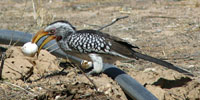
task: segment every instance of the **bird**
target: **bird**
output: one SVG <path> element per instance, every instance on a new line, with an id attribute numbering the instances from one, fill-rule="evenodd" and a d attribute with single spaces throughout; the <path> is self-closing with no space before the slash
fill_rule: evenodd
<path id="1" fill-rule="evenodd" d="M 32 43 L 37 43 L 42 37 L 47 36 L 47 37 L 39 47 L 37 54 L 39 54 L 39 53 L 43 46 L 49 42 L 50 41 L 55 39 L 58 45 L 61 49 L 64 52 L 73 56 L 78 57 L 87 61 L 91 61 L 92 63 L 93 69 L 89 72 L 87 73 L 90 74 L 101 73 L 103 68 L 103 63 L 108 63 L 112 64 L 118 60 L 125 60 L 130 59 L 128 60 L 137 59 L 141 59 L 158 64 L 165 67 L 176 71 L 190 76 L 194 76 L 194 75 L 185 69 L 181 68 L 163 60 L 149 56 L 150 55 L 143 54 L 133 49 L 138 49 L 139 47 L 133 45 L 127 41 L 118 37 L 96 30 L 91 29 L 87 29 L 77 30 L 72 24 L 65 20 L 59 20 L 54 22 L 53 22 L 48 25 L 43 29 L 42 29 L 36 33 L 36 34 L 32 39 Z"/>

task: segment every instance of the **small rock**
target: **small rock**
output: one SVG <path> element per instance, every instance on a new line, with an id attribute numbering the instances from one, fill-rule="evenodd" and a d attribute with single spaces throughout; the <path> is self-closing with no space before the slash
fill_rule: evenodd
<path id="1" fill-rule="evenodd" d="M 196 66 L 192 65 L 189 65 L 188 68 L 194 68 Z"/>
<path id="2" fill-rule="evenodd" d="M 149 71 L 154 72 L 157 70 L 154 68 L 147 68 L 142 72 L 151 72 Z"/>

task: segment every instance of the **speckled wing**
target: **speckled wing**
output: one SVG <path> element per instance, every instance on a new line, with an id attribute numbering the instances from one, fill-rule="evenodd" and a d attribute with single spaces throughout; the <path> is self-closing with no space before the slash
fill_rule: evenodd
<path id="1" fill-rule="evenodd" d="M 80 53 L 96 53 L 100 54 L 104 56 L 108 55 L 111 56 L 111 55 L 114 56 L 133 58 L 133 52 L 132 48 L 139 48 L 132 45 L 124 40 L 117 37 L 112 36 L 108 34 L 99 32 L 100 31 L 90 30 L 79 30 L 81 31 L 77 31 L 77 33 L 72 35 L 68 37 L 68 43 L 69 47 L 73 49 L 72 51 L 76 51 Z"/>
<path id="2" fill-rule="evenodd" d="M 110 41 L 107 41 L 105 37 L 101 36 L 101 35 L 96 33 L 96 31 L 90 30 L 79 30 L 81 31 L 77 31 L 76 34 L 73 34 L 67 37 L 69 38 L 67 39 L 69 47 L 73 49 L 73 51 L 76 51 L 82 53 L 102 53 L 100 54 L 108 53 L 110 50 L 112 45 Z"/>

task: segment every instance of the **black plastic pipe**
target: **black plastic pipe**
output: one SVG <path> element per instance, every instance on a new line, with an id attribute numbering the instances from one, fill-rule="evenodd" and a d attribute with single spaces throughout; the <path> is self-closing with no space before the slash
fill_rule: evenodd
<path id="1" fill-rule="evenodd" d="M 128 96 L 132 99 L 137 100 L 159 100 L 145 88 L 134 79 L 123 71 L 118 68 L 115 66 L 111 64 L 104 64 L 103 70 L 103 74 L 104 72 L 106 74 L 117 82 Z M 4 44 L 8 45 L 12 39 L 12 44 L 17 43 L 14 45 L 18 46 L 22 46 L 25 43 L 31 41 L 32 35 L 33 34 L 23 32 L 6 30 L 0 30 L 0 44 Z M 58 49 L 50 53 L 58 57 L 64 58 L 68 58 L 74 62 L 81 64 L 79 63 L 83 60 L 76 57 L 69 55 L 65 53 L 60 49 Z M 56 43 L 56 41 L 52 40 L 54 41 L 51 41 L 44 46 L 44 48 L 46 48 Z M 58 46 L 57 44 L 52 47 L 47 49 L 49 51 L 54 50 L 52 49 L 58 48 Z M 42 44 L 41 43 L 45 37 L 38 41 L 38 44 Z"/>

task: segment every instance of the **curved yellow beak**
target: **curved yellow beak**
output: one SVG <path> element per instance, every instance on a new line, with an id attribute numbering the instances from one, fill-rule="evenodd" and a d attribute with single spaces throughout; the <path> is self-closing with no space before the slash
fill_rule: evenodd
<path id="1" fill-rule="evenodd" d="M 43 30 L 40 31 L 36 33 L 36 34 L 32 39 L 32 43 L 36 43 L 43 37 L 49 34 L 47 33 L 49 32 L 47 32 Z M 57 37 L 53 35 L 49 35 L 44 41 L 43 39 L 42 45 L 41 43 L 37 52 L 37 56 L 38 56 L 42 48 L 43 46 L 44 48 L 44 45 L 48 43 L 50 41 L 56 38 Z"/>

